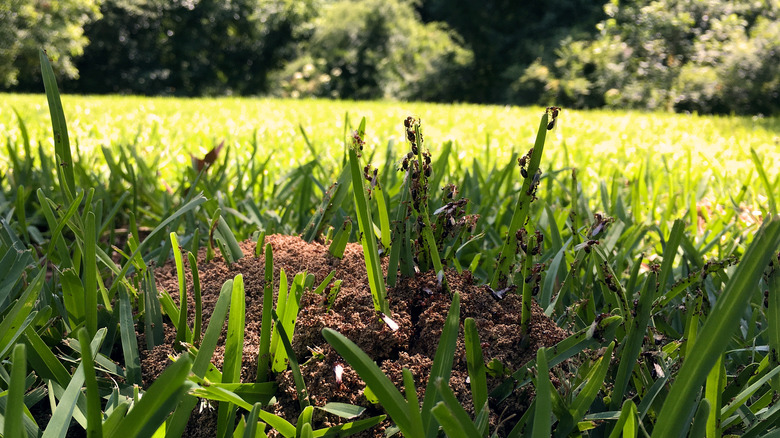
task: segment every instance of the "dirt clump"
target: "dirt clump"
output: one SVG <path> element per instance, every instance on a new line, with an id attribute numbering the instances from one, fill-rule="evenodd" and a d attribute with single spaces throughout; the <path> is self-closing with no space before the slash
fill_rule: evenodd
<path id="1" fill-rule="evenodd" d="M 451 303 L 451 297 L 442 290 L 433 272 L 422 273 L 413 278 L 400 278 L 396 287 L 388 290 L 391 317 L 400 327 L 394 332 L 375 313 L 366 274 L 362 248 L 359 244 L 348 244 L 342 260 L 331 256 L 326 246 L 316 242 L 308 243 L 296 236 L 271 235 L 265 239 L 273 248 L 275 300 L 282 268 L 291 281 L 296 273 L 305 271 L 315 276 L 315 287 L 333 270 L 342 283 L 332 308 L 327 310 L 325 297 L 307 290 L 303 296 L 292 342 L 313 406 L 322 406 L 327 402 L 340 402 L 363 406 L 368 409 L 361 418 L 384 413 L 381 406 L 371 404 L 364 395 L 365 385 L 356 373 L 323 338 L 321 332 L 324 327 L 335 329 L 354 342 L 373 359 L 403 393 L 402 368 L 409 368 L 415 380 L 419 399 L 422 400 L 443 324 Z M 460 292 L 461 300 L 460 312 L 461 328 L 450 381 L 451 389 L 468 411 L 472 409 L 462 327 L 464 318 L 474 317 L 486 362 L 497 359 L 509 369 L 518 369 L 534 357 L 538 348 L 553 345 L 568 336 L 534 304 L 528 336 L 520 332 L 521 304 L 520 296 L 508 294 L 498 302 L 484 286 L 475 285 L 469 272 L 447 271 L 447 279 L 451 290 Z M 229 266 L 219 257 L 207 262 L 203 250 L 198 256 L 198 268 L 201 287 L 205 330 L 223 283 L 243 273 L 246 295 L 246 324 L 241 382 L 253 382 L 255 378 L 261 323 L 265 257 L 254 258 L 256 243 L 247 241 L 240 244 L 246 256 Z M 149 385 L 170 363 L 168 356 L 174 354 L 175 329 L 166 323 L 164 344 L 141 352 L 144 385 Z M 278 384 L 277 402 L 269 409 L 294 424 L 301 410 L 290 370 L 275 376 Z M 212 437 L 216 430 L 216 411 L 207 408 L 194 410 L 185 437 Z M 527 394 L 517 393 L 492 410 L 491 424 L 498 424 L 500 415 L 521 414 L 530 402 Z M 167 290 L 177 300 L 178 282 L 175 266 L 170 262 L 156 271 L 158 288 Z M 315 409 L 315 428 L 331 426 L 345 421 Z M 379 438 L 392 423 L 389 418 L 378 426 L 354 436 Z M 211 361 L 221 370 L 224 351 L 224 332 Z M 189 309 L 194 309 L 191 272 L 186 269 Z M 334 370 L 337 364 L 343 367 L 342 382 L 337 382 Z M 501 383 L 504 379 L 488 377 L 489 390 Z M 146 345 L 140 332 L 138 345 Z M 190 327 L 195 318 L 190 312 Z M 512 420 L 504 423 L 511 428 Z"/>

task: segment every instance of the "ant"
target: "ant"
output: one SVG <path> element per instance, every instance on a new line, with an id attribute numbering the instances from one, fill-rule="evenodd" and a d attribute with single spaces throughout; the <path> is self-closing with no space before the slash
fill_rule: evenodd
<path id="1" fill-rule="evenodd" d="M 546 112 L 550 114 L 551 118 L 551 120 L 548 124 L 547 126 L 547 130 L 552 130 L 555 126 L 558 114 L 561 109 L 560 107 L 552 106 L 546 108 Z"/>

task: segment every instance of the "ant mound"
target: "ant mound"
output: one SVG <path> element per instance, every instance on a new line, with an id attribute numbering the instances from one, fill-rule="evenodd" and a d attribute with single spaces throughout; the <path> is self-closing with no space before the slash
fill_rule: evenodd
<path id="1" fill-rule="evenodd" d="M 339 402 L 367 407 L 366 412 L 358 419 L 385 413 L 382 408 L 369 402 L 364 393 L 365 384 L 348 364 L 322 337 L 322 329 L 327 327 L 338 331 L 354 342 L 379 365 L 382 370 L 403 394 L 402 369 L 407 367 L 414 377 L 418 398 L 422 400 L 443 325 L 452 300 L 439 285 L 434 272 L 423 273 L 413 278 L 400 278 L 397 285 L 387 292 L 392 318 L 400 327 L 393 332 L 375 313 L 367 278 L 362 249 L 359 244 L 349 243 L 342 259 L 333 258 L 326 246 L 318 243 L 307 243 L 296 236 L 271 235 L 265 239 L 273 247 L 274 293 L 276 299 L 281 269 L 290 277 L 303 270 L 315 276 L 315 287 L 332 271 L 343 282 L 332 306 L 328 310 L 327 293 L 319 295 L 307 290 L 303 295 L 292 342 L 312 405 L 322 407 L 328 402 Z M 534 302 L 527 337 L 520 329 L 522 303 L 518 295 L 508 293 L 500 302 L 483 286 L 475 285 L 469 272 L 447 271 L 447 278 L 451 290 L 461 292 L 460 312 L 461 326 L 449 385 L 463 406 L 473 414 L 463 336 L 463 321 L 471 316 L 475 321 L 486 362 L 495 359 L 508 370 L 516 370 L 535 357 L 538 348 L 552 346 L 566 337 L 567 333 L 550 320 Z M 204 250 L 197 257 L 202 296 L 204 330 L 207 325 L 223 283 L 239 274 L 243 274 L 246 297 L 246 323 L 241 382 L 255 382 L 260 337 L 265 265 L 263 257 L 255 258 L 255 242 L 240 243 L 246 256 L 229 266 L 220 257 L 206 262 Z M 499 436 L 506 434 L 531 402 L 530 389 L 521 389 L 499 404 L 491 403 L 491 431 L 500 423 Z M 165 324 L 165 343 L 141 354 L 144 385 L 148 386 L 170 364 L 169 355 L 174 355 L 175 330 L 171 324 Z M 300 412 L 292 374 L 289 370 L 275 376 L 278 386 L 275 405 L 265 408 L 294 424 Z M 216 408 L 194 409 L 184 437 L 213 437 L 216 432 Z M 156 271 L 157 287 L 169 291 L 176 301 L 178 282 L 175 266 L 170 262 Z M 348 421 L 315 409 L 314 428 L 333 426 Z M 377 426 L 353 436 L 380 437 L 392 423 L 389 418 Z M 211 362 L 222 370 L 225 335 L 224 331 Z M 187 271 L 188 308 L 194 308 L 191 272 Z M 489 377 L 489 391 L 505 380 L 506 376 Z M 334 371 L 337 365 L 343 366 L 342 380 L 338 382 Z M 139 333 L 139 345 L 145 345 L 143 333 Z M 193 327 L 194 317 L 191 310 L 189 326 Z"/>

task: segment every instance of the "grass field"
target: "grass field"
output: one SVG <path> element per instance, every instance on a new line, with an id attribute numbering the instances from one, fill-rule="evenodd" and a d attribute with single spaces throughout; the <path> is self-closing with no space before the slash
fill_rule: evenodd
<path id="1" fill-rule="evenodd" d="M 448 290 L 444 268 L 470 269 L 496 298 L 516 290 L 523 303 L 521 331 L 527 330 L 531 299 L 572 335 L 554 347 L 538 349 L 537 356 L 489 394 L 502 401 L 519 385 L 533 385 L 537 398 L 507 436 L 568 436 L 578 430 L 596 436 L 718 436 L 732 432 L 757 437 L 780 432 L 780 284 L 780 221 L 776 216 L 780 199 L 780 120 L 611 111 L 560 111 L 555 130 L 546 130 L 553 113 L 541 108 L 370 102 L 62 96 L 70 143 L 61 130 L 54 134 L 45 95 L 1 95 L 0 134 L 6 140 L 0 160 L 0 392 L 3 433 L 8 437 L 64 434 L 72 417 L 93 436 L 180 434 L 198 396 L 218 403 L 221 436 L 265 436 L 253 431 L 259 417 L 286 437 L 313 436 L 312 411 L 302 402 L 297 427 L 247 401 L 258 399 L 262 381 L 260 347 L 257 382 L 239 382 L 244 318 L 242 278 L 225 283 L 199 350 L 184 352 L 150 388 L 132 388 L 139 375 L 135 327 L 152 340 L 164 321 L 175 327 L 177 342 L 199 339 L 204 328 L 187 322 L 188 306 L 177 306 L 168 290 L 155 293 L 152 267 L 174 257 L 184 295 L 183 251 L 202 248 L 229 264 L 244 256 L 236 241 L 272 233 L 299 234 L 308 241 L 325 237 L 335 258 L 348 240 L 361 242 L 376 315 L 389 313 L 385 294 L 397 275 L 415 276 L 415 267 L 435 272 L 443 292 Z M 422 405 L 406 399 L 355 345 L 328 327 L 322 334 L 370 386 L 393 421 L 407 437 L 436 437 L 439 424 L 448 436 L 488 436 L 487 410 L 472 419 L 443 386 L 429 382 Z M 465 345 L 475 412 L 487 401 L 486 370 L 473 320 L 465 320 Z M 459 335 L 458 294 L 454 294 L 439 346 L 451 358 Z M 270 332 L 273 285 L 266 280 L 262 314 L 268 352 L 283 355 L 279 331 Z M 223 373 L 206 369 L 230 307 Z M 48 393 L 53 414 L 48 424 L 37 424 L 25 408 L 44 405 Z M 574 357 L 580 365 L 552 383 L 545 372 Z M 315 286 L 305 274 L 293 280 L 291 297 Z M 434 359 L 432 371 L 448 382 L 446 359 Z M 210 166 L 200 173 L 189 156 L 208 159 Z M 296 313 L 299 304 L 288 298 L 284 311 Z M 226 148 L 209 159 L 207 153 L 224 141 Z M 295 376 L 297 394 L 305 394 L 305 382 Z M 390 267 L 385 279 L 379 259 L 386 257 Z M 284 322 L 292 333 L 297 314 Z M 290 368 L 300 374 L 292 353 Z"/>

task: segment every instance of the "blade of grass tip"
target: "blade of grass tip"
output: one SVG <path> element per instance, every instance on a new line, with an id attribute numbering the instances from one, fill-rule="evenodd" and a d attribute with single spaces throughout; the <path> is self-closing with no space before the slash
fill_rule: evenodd
<path id="1" fill-rule="evenodd" d="M 178 352 L 184 348 L 182 342 L 190 342 L 191 340 L 187 338 L 187 316 L 188 312 L 187 305 L 186 280 L 184 273 L 181 249 L 175 232 L 171 232 L 170 237 L 173 250 L 178 280 L 179 292 L 179 318 L 176 324 L 176 337 L 174 347 Z"/>
<path id="2" fill-rule="evenodd" d="M 158 294 L 154 274 L 154 268 L 150 266 L 145 275 L 144 301 L 145 325 L 146 340 L 147 344 L 147 349 L 151 349 L 155 346 L 161 344 L 164 340 L 163 322 L 160 302 L 158 298 Z"/>
<path id="3" fill-rule="evenodd" d="M 302 272 L 295 275 L 290 292 L 283 307 L 278 309 L 279 318 L 281 322 L 275 321 L 274 325 L 279 333 L 278 339 L 283 343 L 280 345 L 277 340 L 276 349 L 272 349 L 273 359 L 272 370 L 277 373 L 283 372 L 287 367 L 286 359 L 288 359 L 287 349 L 284 346 L 284 341 L 292 342 L 292 338 L 298 313 L 300 306 L 300 300 L 303 294 L 304 286 L 303 286 L 306 276 L 306 272 Z M 289 338 L 282 336 L 282 332 L 289 333 Z"/>
<path id="4" fill-rule="evenodd" d="M 705 385 L 704 397 L 710 406 L 722 406 L 722 395 L 726 380 L 726 372 L 723 360 L 724 356 L 720 355 L 715 364 L 708 374 Z M 708 437 L 720 437 L 720 432 L 721 417 L 719 409 L 711 409 L 708 414 L 706 428 Z"/>
<path id="5" fill-rule="evenodd" d="M 234 277 L 231 299 L 227 333 L 225 344 L 225 350 L 222 374 L 222 383 L 240 382 L 243 353 L 246 314 L 245 293 L 243 275 L 239 274 Z M 217 436 L 225 436 L 228 430 L 234 423 L 236 406 L 222 401 L 219 405 Z"/>
<path id="6" fill-rule="evenodd" d="M 767 197 L 769 204 L 769 210 L 771 214 L 775 215 L 778 213 L 777 206 L 776 191 L 770 182 L 763 166 L 761 160 L 755 150 L 756 149 L 751 148 L 751 159 L 753 162 L 766 191 Z"/>
<path id="7" fill-rule="evenodd" d="M 623 400 L 626 392 L 641 349 L 650 319 L 652 305 L 655 294 L 657 277 L 655 273 L 651 273 L 647 277 L 645 281 L 644 287 L 640 295 L 636 311 L 636 317 L 631 321 L 623 344 L 621 358 L 615 380 L 612 398 L 609 408 L 611 410 L 617 410 L 621 401 Z"/>
<path id="8" fill-rule="evenodd" d="M 221 215 L 218 220 L 217 229 L 218 233 L 224 240 L 230 253 L 233 262 L 243 258 L 244 254 L 234 234 L 223 217 Z"/>
<path id="9" fill-rule="evenodd" d="M 62 387 L 66 387 L 70 380 L 71 376 L 57 357 L 53 354 L 51 349 L 36 332 L 33 325 L 27 327 L 24 333 L 25 337 L 24 341 L 28 349 L 28 361 L 38 376 L 44 379 L 52 379 Z"/>
<path id="10" fill-rule="evenodd" d="M 193 333 L 193 344 L 199 347 L 202 334 L 202 321 L 203 317 L 202 312 L 202 300 L 198 269 L 197 264 L 197 260 L 195 256 L 192 252 L 188 252 L 187 256 L 193 280 L 193 292 L 195 304 L 195 317 Z"/>
<path id="11" fill-rule="evenodd" d="M 51 117 L 55 149 L 55 156 L 60 161 L 56 167 L 61 189 L 65 199 L 69 202 L 73 200 L 75 195 L 75 180 L 70 146 L 66 121 L 58 88 L 55 75 L 45 50 L 40 50 L 39 56 L 43 81 Z"/>
<path id="12" fill-rule="evenodd" d="M 436 379 L 441 378 L 444 382 L 449 382 L 452 370 L 459 329 L 460 319 L 460 294 L 456 291 L 452 297 L 452 302 L 447 317 L 446 317 L 431 369 L 428 383 L 423 401 L 422 412 L 423 423 L 425 427 L 426 436 L 435 436 L 435 432 L 437 428 L 437 422 L 431 413 L 431 410 L 436 403 L 441 400 L 441 395 L 438 391 L 435 384 Z"/>
<path id="13" fill-rule="evenodd" d="M 296 388 L 298 398 L 301 408 L 304 409 L 310 405 L 309 397 L 301 371 L 294 351 L 291 345 L 292 336 L 288 337 L 287 333 L 284 327 L 285 323 L 280 323 L 277 313 L 272 311 L 272 315 L 274 319 L 274 323 L 278 326 L 281 341 L 285 350 L 287 358 L 289 362 Z"/>
<path id="14" fill-rule="evenodd" d="M 355 208 L 358 218 L 358 222 L 369 284 L 372 295 L 375 310 L 385 314 L 389 314 L 389 306 L 387 302 L 383 273 L 381 267 L 376 239 L 373 228 L 373 224 L 363 181 L 359 159 L 357 154 L 363 149 L 366 121 L 364 116 L 361 122 L 360 126 L 353 136 L 353 143 L 348 152 L 352 178 L 353 194 Z"/>
<path id="15" fill-rule="evenodd" d="M 490 283 L 490 287 L 496 290 L 500 288 L 507 280 L 510 268 L 514 261 L 517 244 L 517 231 L 525 222 L 530 210 L 530 203 L 532 198 L 530 192 L 532 182 L 535 176 L 540 164 L 546 136 L 548 120 L 548 113 L 546 112 L 542 115 L 533 150 L 527 169 L 529 178 L 524 178 L 523 185 L 518 198 L 504 244 L 501 249 L 496 268 Z"/>
<path id="16" fill-rule="evenodd" d="M 97 242 L 96 244 L 95 216 L 93 212 L 89 212 L 86 218 L 86 222 L 84 246 L 84 285 L 85 321 L 85 325 L 91 337 L 97 332 L 97 299 L 98 295 L 97 284 L 97 278 L 98 274 L 97 269 L 96 252 Z"/>
<path id="17" fill-rule="evenodd" d="M 211 359 L 222 331 L 231 301 L 231 297 L 233 289 L 233 279 L 229 279 L 223 285 L 207 327 L 199 351 L 193 362 L 192 373 L 199 378 L 204 378 L 211 363 Z M 176 409 L 168 423 L 168 427 L 166 431 L 166 437 L 173 438 L 181 437 L 191 414 L 198 401 L 196 397 L 188 395 Z"/>
<path id="18" fill-rule="evenodd" d="M 662 293 L 666 291 L 666 285 L 672 273 L 673 263 L 678 249 L 682 240 L 683 234 L 685 230 L 685 225 L 683 221 L 677 218 L 674 223 L 668 239 L 665 246 L 663 256 L 663 260 L 660 273 L 659 280 L 660 287 L 658 292 Z"/>
<path id="19" fill-rule="evenodd" d="M 102 437 L 102 411 L 101 402 L 92 354 L 90 350 L 89 334 L 87 329 L 81 328 L 78 332 L 78 337 L 81 347 L 82 359 L 86 388 L 87 410 L 86 416 L 87 420 L 87 436 L 90 438 L 96 437 L 98 438 Z"/>
<path id="20" fill-rule="evenodd" d="M 469 378 L 473 404 L 475 415 L 477 415 L 488 400 L 488 396 L 486 374 L 486 369 L 484 361 L 483 354 L 475 322 L 473 318 L 467 318 L 464 322 L 464 340 Z"/>
<path id="21" fill-rule="evenodd" d="M 258 429 L 258 424 L 259 412 L 261 409 L 261 403 L 255 403 L 253 406 L 251 411 L 247 414 L 246 419 L 246 427 L 243 434 L 243 438 L 256 438 L 263 431 Z"/>
<path id="22" fill-rule="evenodd" d="M 310 406 L 306 406 L 302 411 L 297 420 L 296 425 L 296 436 L 301 438 L 303 431 L 304 425 L 309 425 L 310 429 L 314 410 L 314 407 Z"/>
<path id="23" fill-rule="evenodd" d="M 161 424 L 163 424 L 168 416 L 188 390 L 186 379 L 192 367 L 192 362 L 188 355 L 184 355 L 168 366 L 145 393 L 139 402 L 135 404 L 126 417 L 122 420 L 117 428 L 116 436 L 126 437 L 131 436 L 152 436 Z"/>
<path id="24" fill-rule="evenodd" d="M 780 218 L 772 216 L 766 219 L 763 226 L 756 235 L 716 303 L 700 331 L 699 338 L 689 351 L 688 358 L 683 364 L 658 417 L 653 433 L 654 437 L 677 437 L 687 425 L 684 421 L 689 411 L 687 407 L 691 406 L 702 384 L 718 357 L 722 354 L 731 338 L 730 334 L 737 328 L 742 313 L 746 304 L 750 302 L 750 297 L 755 291 L 755 286 L 768 262 L 780 245 Z"/>
<path id="25" fill-rule="evenodd" d="M 638 432 L 636 418 L 637 413 L 636 406 L 632 400 L 626 400 L 622 407 L 620 416 L 612 432 L 608 438 L 636 437 Z"/>
<path id="26" fill-rule="evenodd" d="M 261 322 L 261 330 L 258 357 L 257 382 L 264 382 L 269 380 L 271 336 L 272 321 L 273 299 L 273 248 L 269 242 L 265 248 L 265 270 L 263 300 L 263 306 Z"/>
<path id="27" fill-rule="evenodd" d="M 10 438 L 22 437 L 25 435 L 23 418 L 24 412 L 25 378 L 27 373 L 26 360 L 26 346 L 23 344 L 15 344 L 12 354 L 12 364 L 11 373 L 7 395 L 4 419 L 4 436 Z"/>
<path id="28" fill-rule="evenodd" d="M 59 402 L 54 410 L 47 426 L 43 433 L 42 438 L 57 438 L 65 436 L 71 422 L 78 400 L 82 396 L 81 389 L 85 381 L 84 364 L 80 363 L 78 366 L 65 390 L 61 396 Z M 106 328 L 100 328 L 93 338 L 89 346 L 94 361 L 94 356 L 99 350 L 107 332 Z"/>
<path id="29" fill-rule="evenodd" d="M 536 391 L 533 426 L 533 438 L 544 438 L 550 436 L 552 404 L 551 395 L 551 391 L 555 390 L 550 381 L 549 374 L 549 368 L 547 363 L 546 352 L 546 348 L 540 348 L 537 352 L 536 366 L 537 370 L 536 387 Z"/>
<path id="30" fill-rule="evenodd" d="M 333 256 L 340 259 L 342 258 L 350 235 L 352 230 L 352 223 L 351 219 L 347 217 L 344 222 L 342 226 L 336 234 L 333 239 L 329 247 L 329 253 Z"/>
<path id="31" fill-rule="evenodd" d="M 41 269 L 36 277 L 18 298 L 11 309 L 6 312 L 0 322 L 0 358 L 6 357 L 7 352 L 13 347 L 19 337 L 33 321 L 35 315 L 33 309 L 43 287 L 47 269 Z"/>
<path id="32" fill-rule="evenodd" d="M 324 338 L 352 367 L 380 401 L 382 406 L 404 435 L 410 437 L 426 437 L 422 429 L 415 428 L 408 411 L 408 405 L 401 394 L 395 386 L 370 357 L 351 341 L 336 331 L 325 327 L 322 332 Z"/>
<path id="33" fill-rule="evenodd" d="M 335 275 L 335 270 L 332 270 L 326 277 L 317 287 L 314 291 L 315 294 L 320 295 L 324 292 L 325 288 L 328 286 Z"/>
<path id="34" fill-rule="evenodd" d="M 140 385 L 142 384 L 140 360 L 134 322 L 132 312 L 132 305 L 128 294 L 124 286 L 119 289 L 119 316 L 120 322 L 119 327 L 123 353 L 125 360 L 126 378 L 129 383 Z"/>

